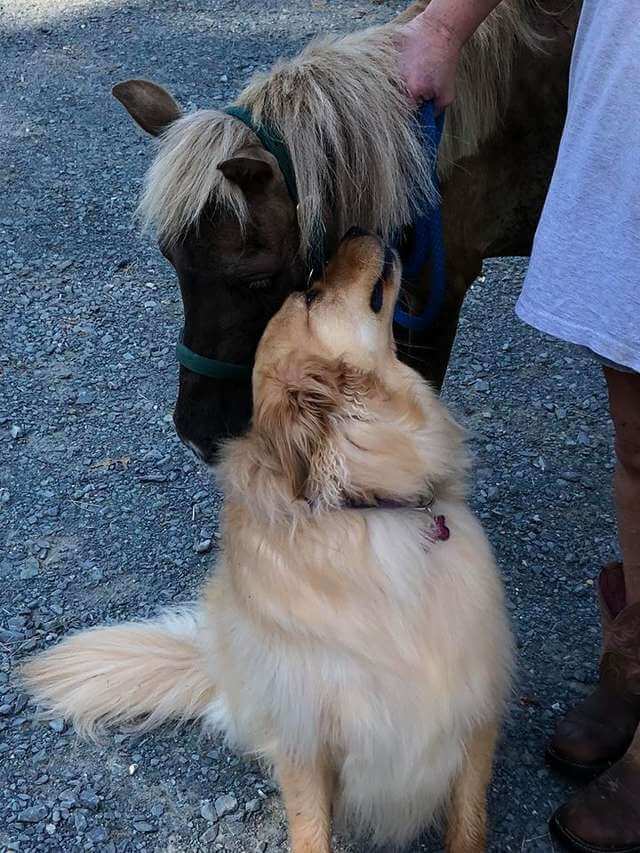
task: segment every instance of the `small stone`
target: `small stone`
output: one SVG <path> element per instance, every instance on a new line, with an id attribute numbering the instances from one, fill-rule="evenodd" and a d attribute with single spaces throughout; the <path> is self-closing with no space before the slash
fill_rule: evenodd
<path id="1" fill-rule="evenodd" d="M 529 767 L 536 766 L 539 760 L 531 754 L 528 750 L 524 750 L 520 756 L 520 760 L 524 765 Z"/>
<path id="2" fill-rule="evenodd" d="M 212 546 L 212 539 L 204 539 L 199 542 L 196 546 L 195 550 L 197 554 L 202 554 L 206 553 L 210 551 Z"/>
<path id="3" fill-rule="evenodd" d="M 254 799 L 250 800 L 245 804 L 245 808 L 248 813 L 255 813 L 259 812 L 262 808 L 262 801 L 259 797 Z"/>
<path id="4" fill-rule="evenodd" d="M 92 583 L 99 583 L 103 579 L 104 573 L 103 569 L 99 567 L 92 567 L 89 573 L 90 579 Z"/>
<path id="5" fill-rule="evenodd" d="M 167 477 L 163 474 L 158 472 L 151 472 L 138 477 L 139 481 L 145 483 L 162 483 L 166 482 Z"/>
<path id="6" fill-rule="evenodd" d="M 23 428 L 15 424 L 10 427 L 10 434 L 13 439 L 17 439 L 24 436 L 24 432 Z"/>
<path id="7" fill-rule="evenodd" d="M 21 634 L 14 631 L 9 630 L 0 628 L 0 642 L 12 643 L 16 640 L 21 638 Z"/>
<path id="8" fill-rule="evenodd" d="M 39 564 L 37 559 L 33 557 L 29 557 L 24 561 L 23 566 L 20 571 L 20 579 L 25 580 L 35 578 L 39 573 Z"/>
<path id="9" fill-rule="evenodd" d="M 215 809 L 219 818 L 221 818 L 236 811 L 238 804 L 236 797 L 233 793 L 227 793 L 215 799 Z"/>
<path id="10" fill-rule="evenodd" d="M 45 826 L 45 828 L 46 832 L 50 835 L 52 835 L 56 832 L 56 828 L 55 824 L 51 823 L 50 823 Z"/>
<path id="11" fill-rule="evenodd" d="M 29 697 L 25 694 L 19 694 L 16 699 L 14 705 L 14 712 L 17 714 L 21 713 L 27 706 Z"/>
<path id="12" fill-rule="evenodd" d="M 17 819 L 19 822 L 28 823 L 37 823 L 45 819 L 48 814 L 47 808 L 43 806 L 33 806 L 24 810 L 18 814 Z"/>
<path id="13" fill-rule="evenodd" d="M 85 814 L 80 811 L 74 812 L 74 825 L 77 832 L 82 833 L 86 830 L 87 826 L 87 819 Z"/>
<path id="14" fill-rule="evenodd" d="M 106 830 L 102 827 L 93 827 L 87 834 L 87 838 L 89 838 L 94 844 L 104 842 L 107 838 L 107 834 Z"/>
<path id="15" fill-rule="evenodd" d="M 216 839 L 218 835 L 219 829 L 216 824 L 205 831 L 201 837 L 200 836 L 200 841 L 205 844 L 209 844 L 213 843 Z"/>
<path id="16" fill-rule="evenodd" d="M 76 400 L 77 404 L 84 405 L 92 404 L 96 399 L 96 393 L 92 391 L 85 389 L 81 389 L 78 393 Z"/>
<path id="17" fill-rule="evenodd" d="M 49 721 L 49 728 L 58 733 L 63 733 L 65 729 L 65 723 L 64 719 L 59 718 L 55 719 Z"/>
<path id="18" fill-rule="evenodd" d="M 138 832 L 145 833 L 152 833 L 157 832 L 157 828 L 152 825 L 146 821 L 134 821 L 134 827 Z"/>
<path id="19" fill-rule="evenodd" d="M 488 381 L 479 379 L 474 382 L 472 386 L 474 390 L 480 392 L 484 392 L 488 391 L 490 387 Z"/>
<path id="20" fill-rule="evenodd" d="M 200 813 L 202 817 L 210 823 L 214 823 L 218 820 L 218 816 L 210 800 L 202 800 L 200 808 Z"/>
<path id="21" fill-rule="evenodd" d="M 97 810 L 99 805 L 99 799 L 95 791 L 89 788 L 84 788 L 79 795 L 79 800 L 83 805 L 92 810 Z"/>
<path id="22" fill-rule="evenodd" d="M 131 776 L 135 774 L 137 770 L 139 765 L 136 763 L 131 763 L 128 768 L 128 772 Z"/>
<path id="23" fill-rule="evenodd" d="M 158 803 L 153 805 L 151 809 L 151 814 L 155 817 L 160 817 L 164 814 L 165 810 L 164 805 Z"/>

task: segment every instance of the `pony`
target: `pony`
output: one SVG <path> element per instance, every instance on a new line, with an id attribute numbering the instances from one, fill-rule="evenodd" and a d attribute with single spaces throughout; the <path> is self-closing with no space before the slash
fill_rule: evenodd
<path id="1" fill-rule="evenodd" d="M 248 367 L 214 379 L 181 364 L 174 423 L 179 436 L 206 464 L 213 464 L 220 441 L 243 431 L 251 416 L 250 368 L 263 330 L 291 292 L 306 287 L 315 242 L 320 234 L 329 255 L 354 221 L 388 241 L 400 232 L 410 242 L 412 222 L 421 205 L 437 196 L 432 178 L 436 153 L 423 144 L 411 102 L 399 73 L 399 28 L 426 6 L 421 0 L 389 23 L 349 35 L 314 40 L 297 55 L 252 78 L 235 103 L 250 114 L 253 128 L 226 112 L 210 108 L 185 115 L 170 93 L 151 81 L 131 80 L 115 85 L 113 93 L 141 128 L 158 139 L 155 157 L 147 173 L 139 205 L 141 224 L 156 233 L 161 251 L 177 271 L 184 308 L 183 343 L 191 352 L 227 365 Z M 443 382 L 465 292 L 481 271 L 483 258 L 528 254 L 553 167 L 565 114 L 569 58 L 580 0 L 505 0 L 484 22 L 462 51 L 456 101 L 447 111 L 444 134 L 437 157 L 446 257 L 446 291 L 441 313 L 427 331 L 395 330 L 401 357 L 439 390 Z M 264 147 L 255 130 L 268 124 L 288 148 L 297 187 L 297 204 L 277 159 Z M 415 282 L 404 282 L 401 299 L 410 310 L 419 311 L 430 291 L 430 265 L 426 262 Z"/>

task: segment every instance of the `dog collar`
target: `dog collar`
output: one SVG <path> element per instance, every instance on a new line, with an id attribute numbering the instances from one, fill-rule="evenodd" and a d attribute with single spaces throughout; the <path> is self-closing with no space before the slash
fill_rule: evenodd
<path id="1" fill-rule="evenodd" d="M 446 517 L 442 514 L 434 515 L 433 510 L 434 496 L 421 498 L 416 503 L 409 503 L 385 499 L 381 499 L 374 503 L 367 503 L 348 500 L 343 504 L 343 508 L 356 510 L 373 509 L 391 510 L 408 509 L 429 514 L 433 522 L 433 527 L 427 534 L 429 541 L 447 541 L 450 537 L 450 530 L 446 523 Z"/>

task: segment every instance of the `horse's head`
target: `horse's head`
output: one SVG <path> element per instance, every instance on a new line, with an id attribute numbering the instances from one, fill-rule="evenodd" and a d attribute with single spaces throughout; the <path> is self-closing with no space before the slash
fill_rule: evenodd
<path id="1" fill-rule="evenodd" d="M 158 236 L 161 249 L 178 273 L 184 306 L 184 346 L 193 353 L 226 364 L 251 366 L 262 331 L 289 293 L 306 285 L 309 258 L 318 258 L 320 245 L 328 255 L 338 239 L 354 222 L 389 241 L 412 217 L 431 187 L 431 161 L 418 133 L 413 111 L 398 70 L 396 42 L 392 30 L 381 28 L 339 40 L 312 43 L 297 57 L 277 64 L 269 74 L 256 76 L 238 97 L 234 113 L 206 109 L 184 116 L 170 94 L 152 82 L 135 80 L 117 85 L 113 92 L 144 131 L 160 138 L 156 155 L 148 173 L 140 205 L 141 218 Z M 181 365 L 179 394 L 174 417 L 179 436 L 207 461 L 211 460 L 221 438 L 242 431 L 250 418 L 249 370 L 245 380 L 203 376 L 196 371 L 203 363 L 187 359 Z M 286 147 L 287 159 L 277 153 Z"/>
<path id="2" fill-rule="evenodd" d="M 252 366 L 255 350 L 265 326 L 289 293 L 305 284 L 305 271 L 298 252 L 299 236 L 296 211 L 275 158 L 242 126 L 235 127 L 237 139 L 227 146 L 236 149 L 227 159 L 210 162 L 205 145 L 206 128 L 190 127 L 173 98 L 162 87 L 147 81 L 129 81 L 115 86 L 114 93 L 138 124 L 149 133 L 167 139 L 150 174 L 142 214 L 158 226 L 160 249 L 177 273 L 184 307 L 184 344 L 196 354 L 222 363 L 220 377 L 208 377 L 181 365 L 174 421 L 179 437 L 207 462 L 213 461 L 219 438 L 239 433 L 247 426 L 251 412 L 250 368 L 245 377 L 225 376 L 223 364 Z M 207 187 L 189 186 L 190 182 L 225 185 L 231 204 L 219 204 L 209 198 L 192 221 L 179 196 L 195 195 Z M 189 170 L 188 158 L 199 160 L 198 169 Z M 214 139 L 211 144 L 224 145 L 224 140 Z"/>

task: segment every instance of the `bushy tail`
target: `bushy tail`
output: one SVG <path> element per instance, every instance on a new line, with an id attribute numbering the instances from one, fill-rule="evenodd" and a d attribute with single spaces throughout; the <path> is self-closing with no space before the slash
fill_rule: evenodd
<path id="1" fill-rule="evenodd" d="M 164 613 L 155 620 L 96 628 L 78 633 L 28 662 L 23 669 L 23 679 L 27 688 L 50 716 L 64 717 L 70 720 L 80 734 L 93 738 L 103 726 L 135 722 L 137 728 L 150 729 L 172 718 L 182 721 L 203 717 L 216 697 L 216 689 L 210 669 L 214 662 L 207 659 L 206 627 L 200 609 Z"/>

